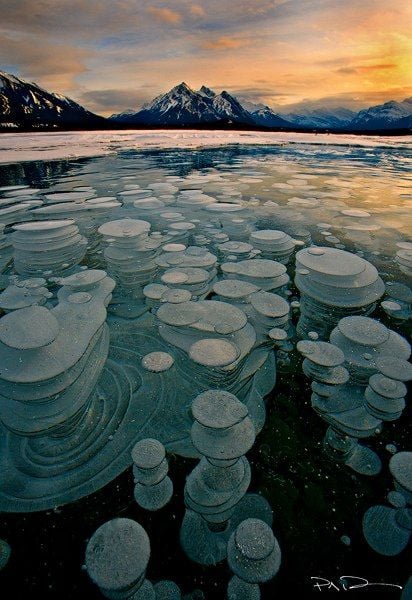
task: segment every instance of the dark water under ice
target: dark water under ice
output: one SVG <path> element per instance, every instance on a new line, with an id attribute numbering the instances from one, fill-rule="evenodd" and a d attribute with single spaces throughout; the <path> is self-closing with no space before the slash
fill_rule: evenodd
<path id="1" fill-rule="evenodd" d="M 406 282 L 406 276 L 399 272 L 394 261 L 398 243 L 411 240 L 411 196 L 408 175 L 409 158 L 395 149 L 378 148 L 285 146 L 274 148 L 237 147 L 224 149 L 128 152 L 105 158 L 26 163 L 0 167 L 0 186 L 25 184 L 54 191 L 69 191 L 78 186 L 92 186 L 100 196 L 114 195 L 123 189 L 124 177 L 130 177 L 142 187 L 171 175 L 188 178 L 188 184 L 196 188 L 196 175 L 220 175 L 201 185 L 206 193 L 232 199 L 240 191 L 244 200 L 255 198 L 258 206 L 270 200 L 282 207 L 282 222 L 310 231 L 314 243 L 328 245 L 340 244 L 350 251 L 362 251 L 386 280 Z M 309 381 L 302 374 L 298 356 L 293 356 L 293 370 L 278 373 L 275 390 L 268 396 L 266 423 L 249 456 L 252 468 L 251 490 L 266 496 L 274 511 L 274 531 L 282 550 L 282 566 L 274 580 L 261 587 L 263 599 L 315 596 L 311 577 L 323 577 L 334 582 L 342 575 L 362 577 L 371 582 L 404 584 L 410 574 L 410 559 L 405 552 L 393 558 L 378 555 L 366 544 L 361 531 L 361 517 L 370 505 L 383 503 L 392 483 L 387 466 L 391 454 L 384 447 L 394 443 L 399 450 L 408 450 L 408 409 L 396 423 L 386 423 L 382 434 L 367 443 L 382 457 L 383 469 L 379 476 L 372 478 L 363 477 L 328 459 L 321 448 L 326 424 L 311 410 Z M 82 568 L 87 540 L 102 523 L 117 516 L 133 518 L 144 526 L 150 537 L 152 549 L 147 575 L 150 580 L 174 579 L 185 593 L 199 587 L 209 599 L 223 599 L 230 573 L 226 563 L 212 568 L 203 568 L 189 561 L 179 546 L 178 535 L 184 512 L 183 493 L 184 481 L 196 461 L 171 455 L 169 462 L 175 493 L 172 502 L 155 514 L 142 510 L 133 499 L 133 477 L 130 469 L 95 494 L 73 503 L 43 512 L 24 514 L 0 514 L 0 538 L 7 540 L 12 550 L 10 562 L 0 573 L 0 598 L 6 600 L 32 597 L 64 599 L 102 597 Z M 370 597 L 399 598 L 396 588 L 370 586 L 361 591 Z M 373 316 L 405 337 L 410 336 L 410 326 L 394 324 L 379 307 Z M 333 240 L 327 240 L 317 223 L 331 223 Z M 370 216 L 341 213 L 351 209 L 367 212 Z M 268 207 L 260 217 L 270 221 L 271 215 Z M 342 536 L 350 536 L 350 546 L 341 541 Z"/>

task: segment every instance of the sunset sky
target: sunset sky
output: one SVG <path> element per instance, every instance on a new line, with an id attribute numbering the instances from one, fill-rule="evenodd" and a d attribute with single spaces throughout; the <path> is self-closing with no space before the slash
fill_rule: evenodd
<path id="1" fill-rule="evenodd" d="M 91 110 L 106 115 L 137 106 L 183 81 L 195 89 L 204 84 L 218 91 L 225 89 L 234 94 L 286 111 L 303 107 L 330 106 L 345 106 L 356 109 L 393 99 L 400 100 L 412 95 L 412 2 L 407 0 L 227 0 L 166 0 L 162 2 L 138 0 L 0 0 L 0 68 L 37 83 L 47 89 L 68 95 Z"/>

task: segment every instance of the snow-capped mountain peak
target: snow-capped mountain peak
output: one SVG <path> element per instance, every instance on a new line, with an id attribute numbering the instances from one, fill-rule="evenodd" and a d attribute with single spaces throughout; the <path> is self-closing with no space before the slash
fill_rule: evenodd
<path id="1" fill-rule="evenodd" d="M 46 91 L 34 83 L 30 83 L 13 75 L 0 71 L 0 126 L 22 128 L 26 127 L 67 126 L 93 125 L 103 122 L 102 118 L 88 111 L 68 97 Z"/>
<path id="2" fill-rule="evenodd" d="M 189 87 L 186 83 L 182 82 L 166 93 L 158 96 L 152 101 L 146 104 L 132 116 L 128 113 L 122 113 L 113 117 L 113 119 L 122 122 L 152 125 L 189 125 L 227 121 L 232 122 L 253 124 L 253 120 L 250 115 L 235 98 L 225 91 L 219 94 L 203 85 L 200 90 L 196 91 Z"/>
<path id="3" fill-rule="evenodd" d="M 358 129 L 374 129 L 397 128 L 401 127 L 410 128 L 412 124 L 412 96 L 402 101 L 389 101 L 383 104 L 371 107 L 360 111 L 351 124 Z"/>
<path id="4" fill-rule="evenodd" d="M 215 97 L 216 95 L 216 93 L 214 91 L 207 87 L 203 85 L 198 92 L 199 93 L 204 96 L 211 98 Z"/>

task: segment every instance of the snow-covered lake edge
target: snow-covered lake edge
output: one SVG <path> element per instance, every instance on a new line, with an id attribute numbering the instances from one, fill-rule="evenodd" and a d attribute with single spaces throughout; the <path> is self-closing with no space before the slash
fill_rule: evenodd
<path id="1" fill-rule="evenodd" d="M 397 137 L 324 134 L 284 132 L 229 131 L 171 130 L 114 130 L 112 131 L 96 131 L 5 133 L 0 134 L 0 164 L 10 164 L 30 161 L 67 159 L 102 156 L 124 150 L 212 147 L 237 144 L 246 145 L 318 144 L 369 147 L 387 147 L 412 149 L 412 136 L 401 136 Z"/>

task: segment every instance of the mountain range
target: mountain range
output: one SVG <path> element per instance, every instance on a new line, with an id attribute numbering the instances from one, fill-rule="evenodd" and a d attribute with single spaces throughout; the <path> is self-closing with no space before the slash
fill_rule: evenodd
<path id="1" fill-rule="evenodd" d="M 183 81 L 168 92 L 157 97 L 151 102 L 144 105 L 137 111 L 128 111 L 114 115 L 110 119 L 116 122 L 132 124 L 157 125 L 192 125 L 220 123 L 249 125 L 253 126 L 260 125 L 274 127 L 290 127 L 290 124 L 278 116 L 268 107 L 264 107 L 266 114 L 261 108 L 255 114 L 245 108 L 239 100 L 225 91 L 218 94 L 204 85 L 198 90 L 193 90 Z"/>
<path id="2" fill-rule="evenodd" d="M 35 84 L 0 71 L 0 129 L 71 128 L 148 127 L 241 126 L 245 128 L 268 128 L 286 130 L 379 131 L 392 130 L 406 131 L 412 128 L 412 97 L 399 102 L 392 101 L 356 112 L 344 107 L 334 108 L 320 108 L 279 114 L 265 104 L 255 104 L 244 98 L 234 96 L 226 91 L 218 93 L 204 86 L 195 91 L 183 82 L 136 110 L 129 110 L 113 115 L 107 119 L 93 113 L 67 97 L 47 91 Z"/>

